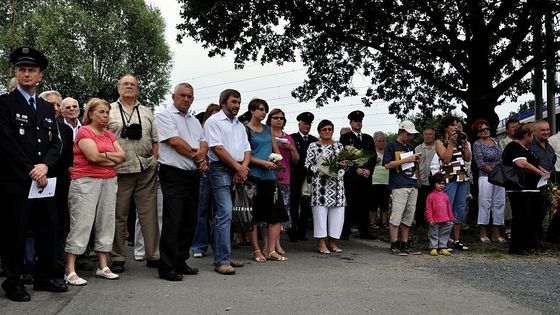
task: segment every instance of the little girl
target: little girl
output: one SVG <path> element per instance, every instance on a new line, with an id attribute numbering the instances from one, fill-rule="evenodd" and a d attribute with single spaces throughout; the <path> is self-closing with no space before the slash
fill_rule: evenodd
<path id="1" fill-rule="evenodd" d="M 454 217 L 451 208 L 449 199 L 446 193 L 443 192 L 445 185 L 445 177 L 440 173 L 436 173 L 431 177 L 430 182 L 433 190 L 428 196 L 426 200 L 426 219 L 429 224 L 428 236 L 430 241 L 431 255 L 433 256 L 442 255 L 447 256 L 451 255 L 447 248 L 447 245 L 453 225 Z"/>

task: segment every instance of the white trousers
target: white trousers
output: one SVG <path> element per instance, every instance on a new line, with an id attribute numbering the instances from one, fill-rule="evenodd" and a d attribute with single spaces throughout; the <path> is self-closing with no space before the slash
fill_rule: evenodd
<path id="1" fill-rule="evenodd" d="M 145 253 L 144 240 L 141 228 L 140 220 L 137 214 L 135 224 L 134 251 L 134 255 L 136 260 L 143 260 L 145 257 Z M 162 219 L 163 197 L 160 185 L 158 179 L 157 190 L 157 205 L 159 233 L 161 236 Z"/>
<path id="2" fill-rule="evenodd" d="M 490 212 L 492 215 L 493 225 L 499 226 L 504 225 L 505 197 L 505 189 L 506 188 L 494 185 L 488 182 L 488 177 L 484 176 L 480 176 L 478 180 L 479 193 L 478 200 L 478 210 L 479 208 L 477 224 L 482 225 L 488 225 L 490 220 Z"/>
<path id="3" fill-rule="evenodd" d="M 312 206 L 313 219 L 314 233 L 314 238 L 324 238 L 328 236 L 335 239 L 339 239 L 342 232 L 344 220 L 344 207 L 332 207 Z"/>

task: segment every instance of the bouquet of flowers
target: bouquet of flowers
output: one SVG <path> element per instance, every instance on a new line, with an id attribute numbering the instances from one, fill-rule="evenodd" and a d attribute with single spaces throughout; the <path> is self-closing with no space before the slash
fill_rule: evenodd
<path id="1" fill-rule="evenodd" d="M 283 159 L 282 154 L 272 153 L 268 156 L 268 161 L 275 163 L 277 165 L 276 172 L 280 172 L 284 170 L 284 167 L 278 163 Z"/>
<path id="2" fill-rule="evenodd" d="M 348 145 L 341 150 L 336 156 L 326 158 L 323 156 L 319 157 L 318 168 L 322 173 L 331 177 L 343 177 L 345 173 L 345 169 L 354 165 L 357 166 L 361 166 L 365 164 L 368 160 L 374 156 L 373 153 L 360 149 L 358 149 L 351 145 Z"/>

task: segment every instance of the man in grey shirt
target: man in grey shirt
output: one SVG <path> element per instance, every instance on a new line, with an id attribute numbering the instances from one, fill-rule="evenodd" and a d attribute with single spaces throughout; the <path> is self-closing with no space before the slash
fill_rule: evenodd
<path id="1" fill-rule="evenodd" d="M 419 190 L 415 215 L 416 226 L 426 226 L 425 211 L 426 198 L 431 191 L 429 180 L 431 174 L 430 165 L 433 158 L 436 152 L 434 143 L 435 137 L 435 132 L 433 128 L 428 127 L 423 130 L 423 143 L 415 147 L 415 153 L 420 154 L 419 167 L 419 178 L 422 185 Z"/>

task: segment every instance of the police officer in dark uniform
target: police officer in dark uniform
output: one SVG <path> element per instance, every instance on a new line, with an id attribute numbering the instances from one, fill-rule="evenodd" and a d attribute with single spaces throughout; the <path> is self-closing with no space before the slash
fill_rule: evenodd
<path id="1" fill-rule="evenodd" d="M 25 245 L 25 232 L 29 226 L 35 234 L 35 250 L 37 257 L 34 272 L 34 291 L 67 292 L 67 286 L 61 281 L 53 277 L 52 272 L 54 261 L 57 219 L 55 198 L 27 199 L 33 181 L 36 181 L 39 187 L 46 187 L 49 178 L 54 176 L 54 170 L 61 151 L 61 144 L 55 119 L 55 111 L 52 105 L 36 96 L 36 85 L 42 78 L 42 71 L 47 67 L 48 61 L 41 52 L 29 47 L 21 47 L 11 52 L 10 59 L 15 68 L 18 87 L 13 92 L 0 96 L 0 149 L 3 154 L 0 157 L 0 199 L 3 203 L 2 211 L 0 215 L 2 251 L 2 260 L 7 278 L 1 285 L 9 299 L 16 301 L 30 301 L 30 296 L 23 284 L 21 277 Z"/>
<path id="2" fill-rule="evenodd" d="M 377 238 L 369 233 L 369 215 L 368 200 L 371 196 L 372 177 L 376 161 L 376 156 L 375 156 L 362 166 L 352 166 L 346 171 L 344 179 L 347 202 L 347 206 L 345 209 L 345 217 L 343 230 L 341 238 L 347 240 L 351 233 L 350 228 L 351 224 L 355 222 L 358 226 L 359 236 L 362 239 L 373 239 Z M 351 145 L 358 149 L 362 149 L 370 152 L 376 155 L 373 138 L 369 135 L 365 134 L 361 132 L 364 115 L 362 111 L 356 110 L 347 115 L 350 122 L 351 131 L 341 136 L 340 141 L 344 146 Z"/>
<path id="3" fill-rule="evenodd" d="M 306 240 L 307 226 L 311 213 L 310 199 L 309 196 L 302 196 L 301 189 L 304 181 L 307 180 L 307 171 L 304 166 L 308 148 L 311 143 L 319 139 L 309 134 L 312 123 L 314 119 L 314 115 L 309 112 L 302 112 L 296 118 L 298 121 L 298 132 L 291 134 L 296 146 L 300 158 L 297 164 L 292 164 L 291 170 L 290 201 L 290 211 L 292 223 L 292 227 L 288 231 L 289 240 L 293 242 L 300 240 Z"/>

